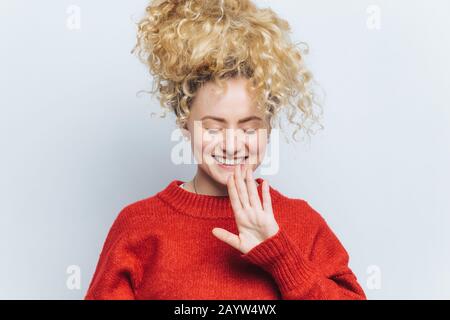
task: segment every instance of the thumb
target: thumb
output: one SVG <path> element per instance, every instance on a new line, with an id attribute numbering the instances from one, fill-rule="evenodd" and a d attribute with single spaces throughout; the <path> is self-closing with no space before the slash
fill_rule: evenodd
<path id="1" fill-rule="evenodd" d="M 214 228 L 212 231 L 213 235 L 219 239 L 236 249 L 239 250 L 240 244 L 240 240 L 238 236 L 224 229 L 220 228 Z"/>

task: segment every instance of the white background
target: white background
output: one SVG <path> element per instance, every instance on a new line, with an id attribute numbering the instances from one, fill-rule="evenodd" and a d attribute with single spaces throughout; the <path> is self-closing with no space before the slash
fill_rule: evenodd
<path id="1" fill-rule="evenodd" d="M 135 42 L 135 22 L 142 16 L 147 0 L 124 1 L 49 1 L 0 0 L 0 11 L 0 299 L 83 299 L 94 270 L 103 242 L 114 218 L 125 205 L 154 194 L 174 179 L 189 180 L 195 172 L 195 165 L 175 166 L 169 159 L 174 143 L 169 136 L 175 127 L 174 118 L 150 118 L 150 111 L 160 112 L 158 103 L 147 95 L 135 96 L 138 91 L 151 89 L 151 78 L 146 69 L 130 52 Z M 449 170 L 450 156 L 450 61 L 450 2 L 445 0 L 413 1 L 409 0 L 383 1 L 341 0 L 285 1 L 257 1 L 264 6 L 269 5 L 292 25 L 294 40 L 307 42 L 311 49 L 306 61 L 326 94 L 324 122 L 325 129 L 312 138 L 310 145 L 281 143 L 280 172 L 267 178 L 276 189 L 289 196 L 307 200 L 328 222 L 350 254 L 350 266 L 370 299 L 450 299 L 450 238 L 447 229 L 450 224 Z M 67 287 L 67 267 L 77 265 L 81 272 L 81 288 L 72 290 Z M 80 30 L 67 28 L 70 4 L 80 8 Z M 367 10 L 371 5 L 380 10 L 380 29 L 373 29 L 366 23 L 373 16 Z M 375 275 L 381 287 L 370 286 Z"/>

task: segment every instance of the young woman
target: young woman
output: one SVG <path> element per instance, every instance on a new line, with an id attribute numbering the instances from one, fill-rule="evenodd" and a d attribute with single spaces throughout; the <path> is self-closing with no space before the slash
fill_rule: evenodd
<path id="1" fill-rule="evenodd" d="M 305 200 L 287 197 L 269 185 L 266 179 L 252 177 L 253 173 L 263 160 L 275 117 L 283 110 L 289 111 L 289 121 L 306 130 L 308 121 L 314 120 L 312 92 L 308 87 L 312 77 L 303 65 L 302 55 L 287 35 L 290 26 L 270 9 L 260 9 L 250 2 L 241 0 L 207 1 L 193 0 L 173 1 L 153 1 L 147 8 L 145 17 L 139 24 L 137 49 L 154 76 L 162 107 L 175 113 L 179 127 L 190 142 L 198 166 L 196 175 L 188 182 L 173 180 L 162 190 L 154 195 L 126 206 L 115 219 L 105 242 L 85 299 L 366 299 L 365 295 L 349 265 L 349 255 L 326 222 Z M 301 122 L 293 121 L 296 110 L 303 115 Z"/>

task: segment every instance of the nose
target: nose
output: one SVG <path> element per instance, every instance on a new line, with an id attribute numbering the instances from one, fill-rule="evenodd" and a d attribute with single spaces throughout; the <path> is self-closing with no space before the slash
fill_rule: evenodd
<path id="1" fill-rule="evenodd" d="M 222 144 L 222 154 L 229 158 L 233 158 L 243 156 L 245 155 L 245 141 L 243 131 L 239 129 L 235 129 L 231 128 L 225 130 L 225 140 Z"/>

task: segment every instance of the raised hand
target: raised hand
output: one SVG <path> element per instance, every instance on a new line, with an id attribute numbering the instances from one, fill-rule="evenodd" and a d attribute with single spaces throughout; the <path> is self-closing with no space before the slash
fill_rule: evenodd
<path id="1" fill-rule="evenodd" d="M 246 169 L 242 172 L 240 165 L 236 165 L 234 173 L 229 176 L 227 182 L 228 192 L 234 213 L 239 234 L 237 235 L 221 228 L 214 228 L 212 231 L 213 235 L 238 250 L 244 254 L 248 253 L 254 247 L 277 233 L 279 229 L 279 227 L 274 217 L 268 183 L 266 180 L 263 180 L 262 189 L 263 203 L 261 204 L 257 189 L 256 183 L 253 177 L 251 168 Z"/>

